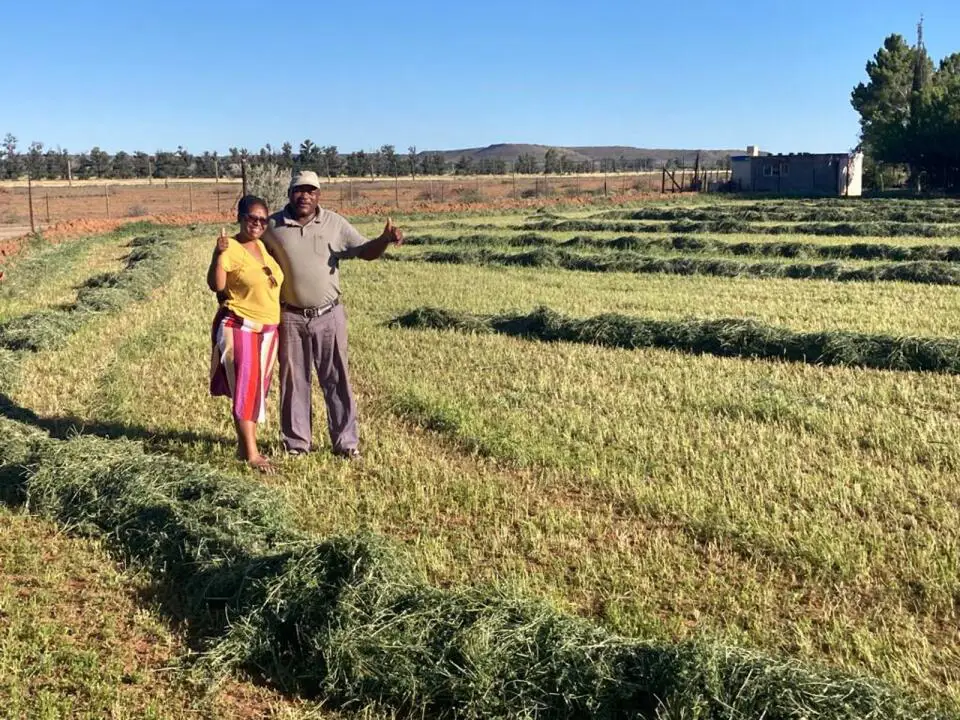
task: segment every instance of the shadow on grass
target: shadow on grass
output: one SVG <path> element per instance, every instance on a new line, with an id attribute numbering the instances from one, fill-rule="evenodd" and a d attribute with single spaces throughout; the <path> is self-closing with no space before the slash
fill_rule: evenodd
<path id="1" fill-rule="evenodd" d="M 125 562 L 149 570 L 151 581 L 137 589 L 136 596 L 140 603 L 156 609 L 183 639 L 186 646 L 195 653 L 209 649 L 212 639 L 222 637 L 228 627 L 227 610 L 236 609 L 249 584 L 271 575 L 288 558 L 289 552 L 262 555 L 227 536 L 218 538 L 204 524 L 191 523 L 180 505 L 217 506 L 216 489 L 201 481 L 180 487 L 175 474 L 160 471 L 176 487 L 171 498 L 154 494 L 132 509 L 126 506 L 126 497 L 132 497 L 132 487 L 116 487 L 112 484 L 110 463 L 117 460 L 88 455 L 85 471 L 102 472 L 103 488 L 90 496 L 83 484 L 74 485 L 71 490 L 27 488 L 36 469 L 29 450 L 20 458 L 15 448 L 13 453 L 0 453 L 0 502 L 14 509 L 30 503 L 30 512 L 57 521 L 76 534 L 104 539 L 108 547 Z M 7 395 L 0 392 L 0 417 L 44 431 L 52 439 L 65 441 L 85 438 L 137 441 L 148 451 L 174 451 L 184 444 L 198 444 L 210 449 L 231 444 L 222 437 L 193 431 L 159 432 L 137 425 L 87 420 L 73 416 L 45 417 L 17 403 Z M 194 548 L 211 549 L 223 562 L 203 566 L 189 561 Z M 122 506 L 129 512 L 121 523 L 90 510 L 100 501 L 106 507 Z M 255 505 L 252 510 L 232 509 L 256 526 L 265 524 Z M 254 677 L 255 684 L 277 685 L 269 676 Z M 158 456 L 174 470 L 179 461 Z M 77 509 L 89 502 L 83 514 Z M 27 439 L 21 449 L 30 447 Z"/>
<path id="2" fill-rule="evenodd" d="M 5 394 L 0 393 L 0 416 L 35 427 L 46 432 L 54 439 L 68 440 L 78 435 L 88 435 L 105 439 L 125 439 L 141 442 L 148 450 L 174 452 L 177 446 L 188 445 L 200 445 L 205 449 L 233 447 L 234 441 L 222 436 L 188 430 L 182 431 L 155 430 L 142 426 L 109 421 L 83 419 L 76 416 L 62 416 L 44 417 L 18 404 Z"/>

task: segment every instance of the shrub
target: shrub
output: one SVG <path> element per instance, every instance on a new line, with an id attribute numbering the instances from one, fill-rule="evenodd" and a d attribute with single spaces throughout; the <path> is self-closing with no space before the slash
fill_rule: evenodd
<path id="1" fill-rule="evenodd" d="M 288 203 L 288 190 L 291 177 L 290 173 L 276 164 L 267 163 L 250 165 L 247 169 L 247 182 L 248 192 L 264 199 L 268 204 L 271 214 L 283 208 Z"/>
<path id="2" fill-rule="evenodd" d="M 466 188 L 456 191 L 457 195 L 459 201 L 465 203 L 481 203 L 486 201 L 486 198 L 481 191 L 475 188 Z"/>

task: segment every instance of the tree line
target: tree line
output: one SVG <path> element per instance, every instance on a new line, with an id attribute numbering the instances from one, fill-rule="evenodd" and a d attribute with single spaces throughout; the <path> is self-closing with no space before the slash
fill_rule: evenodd
<path id="1" fill-rule="evenodd" d="M 504 157 L 475 157 L 465 154 L 452 161 L 442 152 L 418 152 L 414 145 L 402 154 L 392 145 L 384 145 L 372 153 L 363 150 L 342 154 L 335 145 L 321 146 L 306 138 L 296 150 L 289 141 L 276 148 L 267 144 L 255 153 L 243 148 L 231 147 L 226 155 L 208 151 L 195 155 L 180 145 L 175 151 L 131 152 L 120 151 L 111 155 L 97 146 L 86 152 L 72 153 L 60 148 L 48 148 L 41 142 L 32 142 L 25 151 L 20 151 L 16 137 L 8 132 L 0 146 L 0 179 L 16 179 L 23 178 L 60 180 L 75 179 L 192 178 L 239 177 L 244 166 L 273 164 L 285 170 L 313 170 L 325 177 L 385 177 L 452 174 L 459 175 L 553 174 L 657 170 L 663 163 L 653 158 L 628 158 L 622 156 L 594 161 L 576 160 L 557 148 L 549 148 L 542 159 L 530 153 L 522 153 L 512 161 Z M 681 167 L 683 157 L 667 160 L 666 167 Z"/>
<path id="2" fill-rule="evenodd" d="M 954 53 L 941 60 L 936 66 L 927 53 L 923 40 L 923 26 L 920 22 L 916 44 L 912 46 L 899 34 L 890 35 L 866 66 L 868 82 L 859 84 L 852 90 L 851 103 L 860 116 L 862 148 L 870 165 L 895 164 L 905 167 L 909 182 L 917 188 L 957 189 L 960 185 L 960 53 Z"/>

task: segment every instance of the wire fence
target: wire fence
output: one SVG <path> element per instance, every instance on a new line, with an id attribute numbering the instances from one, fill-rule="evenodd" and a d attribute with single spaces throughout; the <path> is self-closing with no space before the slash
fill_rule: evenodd
<path id="1" fill-rule="evenodd" d="M 693 170 L 677 169 L 669 182 L 665 171 L 572 175 L 528 175 L 367 178 L 334 178 L 324 181 L 320 193 L 320 205 L 333 209 L 361 208 L 367 206 L 413 210 L 425 203 L 444 203 L 479 206 L 507 199 L 518 199 L 567 197 L 571 199 L 639 193 L 681 192 L 707 190 L 709 186 L 696 181 Z M 71 184 L 59 181 L 0 183 L 0 225 L 28 226 L 36 230 L 68 219 L 135 218 L 150 215 L 185 215 L 232 214 L 243 191 L 242 180 L 192 180 L 154 179 L 150 181 L 75 181 Z M 712 176 L 715 180 L 726 179 L 726 171 L 717 171 Z"/>

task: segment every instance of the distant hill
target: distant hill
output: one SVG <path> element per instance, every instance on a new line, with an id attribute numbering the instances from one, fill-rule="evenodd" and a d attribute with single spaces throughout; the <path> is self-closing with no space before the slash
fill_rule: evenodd
<path id="1" fill-rule="evenodd" d="M 569 147 L 532 144 L 503 143 L 480 148 L 470 148 L 427 152 L 440 152 L 448 163 L 454 163 L 462 156 L 467 156 L 476 163 L 484 159 L 503 159 L 512 163 L 522 154 L 532 155 L 538 162 L 542 162 L 548 149 L 554 147 L 573 162 L 589 162 L 622 158 L 628 161 L 644 159 L 650 161 L 651 166 L 658 168 L 668 161 L 684 159 L 686 166 L 692 166 L 698 151 L 703 165 L 711 166 L 734 155 L 743 154 L 745 149 L 724 150 L 668 149 L 641 148 L 629 146 L 582 146 Z"/>

